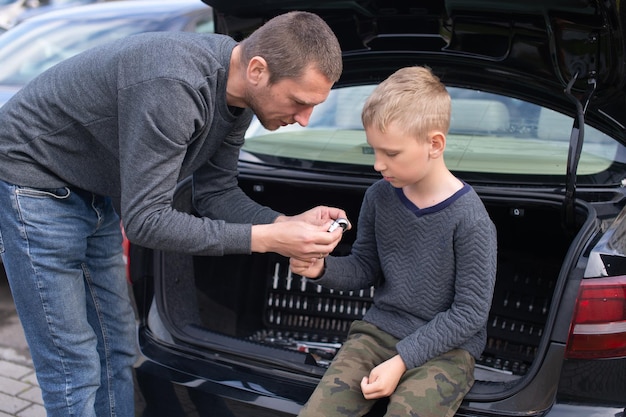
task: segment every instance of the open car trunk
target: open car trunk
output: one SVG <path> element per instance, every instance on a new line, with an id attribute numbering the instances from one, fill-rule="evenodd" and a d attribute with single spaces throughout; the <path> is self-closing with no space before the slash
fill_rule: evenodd
<path id="1" fill-rule="evenodd" d="M 372 88 L 400 67 L 428 65 L 447 87 L 453 102 L 446 149 L 446 164 L 453 174 L 475 187 L 498 231 L 498 264 L 495 290 L 487 326 L 488 339 L 475 371 L 476 382 L 458 411 L 457 416 L 496 415 L 572 415 L 570 405 L 602 401 L 623 407 L 623 294 L 624 249 L 603 245 L 603 235 L 615 220 L 615 241 L 622 237 L 626 215 L 617 215 L 624 205 L 626 153 L 625 146 L 623 9 L 615 2 L 534 1 L 514 2 L 447 0 L 419 3 L 391 0 L 233 2 L 220 0 L 202 0 L 215 9 L 216 31 L 241 40 L 272 16 L 294 9 L 312 11 L 323 17 L 337 35 L 344 55 L 342 76 L 325 102 L 317 105 L 305 129 L 294 124 L 271 132 L 253 120 L 239 155 L 238 184 L 255 201 L 291 216 L 322 204 L 345 209 L 353 226 L 332 255 L 347 255 L 355 238 L 359 211 L 365 191 L 380 176 L 373 171 L 374 154 L 362 129 L 361 108 Z M 181 387 L 198 387 L 200 391 L 268 410 L 269 415 L 296 415 L 309 397 L 348 332 L 349 325 L 369 308 L 376 287 L 340 292 L 321 287 L 289 272 L 288 259 L 273 253 L 202 258 L 157 250 L 148 265 L 137 265 L 147 289 L 142 293 L 140 342 L 149 369 L 146 375 L 166 378 Z M 596 277 L 616 294 L 616 315 L 597 320 L 604 298 L 592 299 L 594 306 L 577 322 L 579 287 L 596 290 Z M 193 213 L 189 181 L 181 183 L 174 202 L 177 209 Z M 582 345 L 580 355 L 571 358 L 570 327 Z M 584 405 L 576 415 L 589 415 Z M 367 416 L 384 415 L 380 408 Z"/>
<path id="2" fill-rule="evenodd" d="M 351 322 L 361 317 L 370 305 L 375 287 L 343 293 L 326 289 L 289 272 L 288 259 L 275 254 L 260 254 L 217 257 L 195 257 L 173 253 L 159 253 L 157 257 L 156 300 L 168 331 L 177 338 L 191 346 L 201 346 L 203 352 L 216 352 L 239 362 L 281 369 L 299 376 L 321 376 L 346 335 Z M 537 370 L 546 351 L 565 279 L 571 268 L 569 250 L 575 247 L 576 235 L 587 235 L 596 223 L 586 219 L 596 216 L 588 205 L 577 207 L 575 230 L 563 228 L 562 198 L 509 192 L 505 195 L 480 195 L 498 231 L 498 268 L 495 292 L 488 324 L 488 341 L 475 372 L 477 382 L 467 398 L 485 398 L 512 392 Z M 276 209 L 288 214 L 300 212 L 320 203 L 344 208 L 352 220 L 356 220 L 366 184 L 285 183 L 278 183 L 269 178 L 247 178 L 242 174 L 240 186 L 260 203 L 272 202 Z M 181 186 L 176 198 L 177 209 L 190 211 L 190 182 Z M 334 255 L 347 254 L 356 233 L 354 228 L 345 234 Z"/>

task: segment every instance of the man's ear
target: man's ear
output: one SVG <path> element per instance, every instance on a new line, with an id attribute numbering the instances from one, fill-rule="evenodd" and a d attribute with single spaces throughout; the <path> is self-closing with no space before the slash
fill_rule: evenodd
<path id="1" fill-rule="evenodd" d="M 256 85 L 263 82 L 268 80 L 269 76 L 267 65 L 265 59 L 259 56 L 255 56 L 250 59 L 248 65 L 246 74 L 249 81 L 250 82 Z"/>
<path id="2" fill-rule="evenodd" d="M 433 131 L 429 133 L 430 141 L 430 149 L 429 154 L 431 158 L 437 158 L 442 156 L 445 149 L 446 141 L 446 137 L 444 133 L 440 131 Z"/>

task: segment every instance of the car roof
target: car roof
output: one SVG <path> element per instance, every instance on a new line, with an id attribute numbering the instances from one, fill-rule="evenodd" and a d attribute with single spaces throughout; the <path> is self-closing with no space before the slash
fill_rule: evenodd
<path id="1" fill-rule="evenodd" d="M 261 1 L 202 0 L 214 7 L 218 32 L 242 38 L 269 17 L 291 10 L 308 10 L 322 16 L 338 36 L 345 57 L 344 72 L 340 83 L 357 83 L 369 79 L 383 79 L 400 66 L 424 64 L 433 68 L 446 84 L 478 88 L 528 100 L 573 116 L 577 113 L 572 97 L 584 104 L 586 112 L 586 121 L 626 144 L 624 37 L 620 13 L 614 1 L 587 0 L 434 0 L 417 2 L 404 0 L 283 0 Z M 568 87 L 571 95 L 563 93 Z"/>

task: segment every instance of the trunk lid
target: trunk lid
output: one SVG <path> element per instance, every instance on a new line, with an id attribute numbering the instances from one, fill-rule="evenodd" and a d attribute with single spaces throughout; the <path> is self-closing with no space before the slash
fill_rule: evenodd
<path id="1" fill-rule="evenodd" d="M 218 31 L 241 39 L 265 19 L 290 10 L 308 10 L 323 16 L 337 35 L 346 56 L 379 53 L 392 54 L 415 53 L 437 61 L 446 60 L 451 63 L 475 68 L 476 74 L 491 74 L 487 79 L 497 78 L 500 92 L 507 91 L 519 97 L 526 97 L 532 92 L 540 92 L 538 99 L 552 102 L 555 110 L 574 116 L 577 108 L 563 91 L 568 88 L 576 99 L 584 103 L 588 122 L 626 144 L 626 115 L 622 110 L 626 101 L 624 92 L 624 46 L 621 13 L 615 1 L 539 0 L 504 2 L 493 0 L 442 0 L 415 2 L 392 0 L 380 1 L 358 0 L 296 1 L 248 1 L 202 0 L 216 9 Z M 464 84 L 481 83 L 478 79 L 466 78 Z M 346 72 L 342 81 L 350 82 L 350 72 Z"/>
<path id="2" fill-rule="evenodd" d="M 624 84 L 624 49 L 622 15 L 615 1 L 543 0 L 504 2 L 493 0 L 438 0 L 418 2 L 353 0 L 297 1 L 246 1 L 202 0 L 214 8 L 216 15 L 216 31 L 242 39 L 266 19 L 289 10 L 308 10 L 322 16 L 336 33 L 345 55 L 345 71 L 338 84 L 353 83 L 368 77 L 384 78 L 390 72 L 394 61 L 403 62 L 407 56 L 419 56 L 419 61 L 447 68 L 441 78 L 448 85 L 457 85 L 505 94 L 548 107 L 573 118 L 565 177 L 560 181 L 564 188 L 564 222 L 573 224 L 577 182 L 577 170 L 583 144 L 585 123 L 626 145 L 626 114 L 623 110 L 626 100 Z"/>

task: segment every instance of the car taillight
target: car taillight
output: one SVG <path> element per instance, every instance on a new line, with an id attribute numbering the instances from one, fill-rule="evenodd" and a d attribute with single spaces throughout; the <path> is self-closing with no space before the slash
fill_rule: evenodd
<path id="1" fill-rule="evenodd" d="M 626 356 L 626 276 L 583 280 L 580 287 L 573 320 L 571 324 L 569 338 L 565 354 L 567 358 L 589 359 L 612 358 Z"/>
<path id="2" fill-rule="evenodd" d="M 121 226 L 121 230 L 123 239 L 122 243 L 123 251 L 123 256 L 126 266 L 126 277 L 128 282 L 132 284 L 130 273 L 130 260 L 129 255 L 130 247 L 130 243 L 126 236 L 123 226 Z"/>

